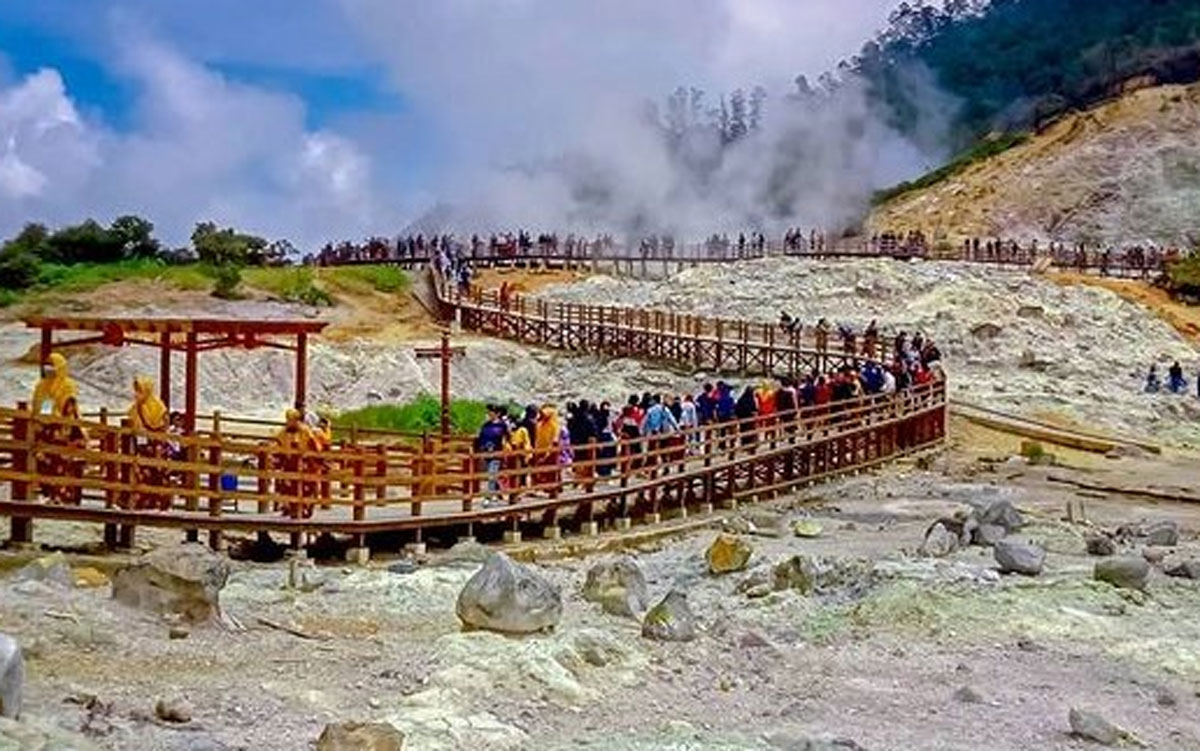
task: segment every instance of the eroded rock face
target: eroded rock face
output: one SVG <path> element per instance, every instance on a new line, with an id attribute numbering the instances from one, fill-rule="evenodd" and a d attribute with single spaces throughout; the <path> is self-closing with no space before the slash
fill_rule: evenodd
<path id="1" fill-rule="evenodd" d="M 516 563 L 502 553 L 495 552 L 491 554 L 480 569 L 465 584 L 457 600 L 456 613 L 465 626 L 505 633 L 522 634 L 533 633 L 554 628 L 560 621 L 562 614 L 562 597 L 559 588 L 528 567 Z"/>
<path id="2" fill-rule="evenodd" d="M 230 568 L 228 560 L 198 544 L 185 544 L 156 549 L 131 566 L 118 572 L 113 579 L 113 598 L 123 604 L 157 614 L 175 616 L 189 623 L 201 623 L 220 618 L 219 594 L 228 579 Z"/>
<path id="3" fill-rule="evenodd" d="M 371 723 L 345 722 L 327 725 L 317 741 L 317 751 L 403 751 L 405 738 L 398 729 L 387 723 Z"/>
<path id="4" fill-rule="evenodd" d="M 24 668 L 23 657 L 20 647 L 14 638 L 6 634 L 0 633 L 0 717 L 15 719 L 20 717 L 22 706 L 22 692 L 24 676 Z"/>
<path id="5" fill-rule="evenodd" d="M 746 568 L 754 549 L 747 541 L 733 535 L 721 534 L 711 544 L 706 554 L 706 558 L 710 572 L 718 575 L 742 570 Z"/>
<path id="6" fill-rule="evenodd" d="M 1108 557 L 1097 562 L 1094 569 L 1094 579 L 1112 584 L 1120 588 L 1144 590 L 1150 571 L 1150 565 L 1144 558 L 1135 556 Z"/>
<path id="7" fill-rule="evenodd" d="M 604 611 L 611 614 L 632 617 L 636 617 L 645 611 L 649 605 L 649 598 L 644 576 L 640 568 L 632 558 L 626 556 L 614 561 L 598 563 L 589 569 L 583 589 L 583 599 L 601 604 Z"/>
<path id="8" fill-rule="evenodd" d="M 665 598 L 648 612 L 643 620 L 642 635 L 647 638 L 659 641 L 692 641 L 698 636 L 696 619 L 688 604 L 685 594 L 673 589 Z"/>

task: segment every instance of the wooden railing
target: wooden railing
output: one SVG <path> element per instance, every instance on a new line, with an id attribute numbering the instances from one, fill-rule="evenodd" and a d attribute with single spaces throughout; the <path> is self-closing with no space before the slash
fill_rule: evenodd
<path id="1" fill-rule="evenodd" d="M 897 394 L 865 396 L 801 409 L 794 413 L 721 422 L 676 433 L 576 446 L 570 463 L 562 460 L 564 446 L 553 445 L 526 451 L 477 452 L 468 436 L 419 437 L 350 430 L 325 451 L 284 449 L 266 436 L 275 425 L 211 416 L 190 436 L 139 431 L 106 415 L 78 421 L 34 415 L 24 405 L 0 410 L 0 481 L 9 486 L 9 499 L 0 501 L 0 515 L 10 516 L 12 540 L 31 542 L 33 519 L 46 518 L 105 524 L 105 539 L 114 546 L 131 545 L 137 525 L 183 528 L 192 540 L 207 529 L 211 546 L 221 547 L 226 530 L 290 533 L 297 546 L 305 533 L 332 532 L 352 535 L 357 547 L 372 533 L 470 527 L 495 522 L 516 531 L 525 523 L 554 531 L 566 527 L 588 530 L 604 519 L 659 518 L 663 513 L 769 496 L 937 445 L 945 436 L 946 385 L 938 380 Z M 472 329 L 542 346 L 641 358 L 712 371 L 797 374 L 857 364 L 871 355 L 858 340 L 836 353 L 817 338 L 781 338 L 773 326 L 669 314 L 519 300 L 501 302 L 495 294 L 476 291 L 460 300 L 439 285 L 442 303 Z"/>

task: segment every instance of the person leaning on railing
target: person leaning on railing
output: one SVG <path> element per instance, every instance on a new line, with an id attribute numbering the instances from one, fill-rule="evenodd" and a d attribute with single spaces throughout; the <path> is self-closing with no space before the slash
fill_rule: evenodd
<path id="1" fill-rule="evenodd" d="M 316 478 L 320 476 L 320 444 L 311 427 L 304 422 L 303 415 L 298 409 L 289 409 L 285 414 L 285 426 L 276 433 L 273 441 L 276 446 L 284 451 L 273 456 L 272 466 L 276 471 L 296 475 L 303 473 L 303 480 L 292 477 L 276 479 L 274 485 L 276 495 L 295 500 L 275 503 L 277 508 L 282 508 L 285 514 L 293 518 L 311 518 L 314 509 L 312 501 L 318 494 L 318 483 Z"/>

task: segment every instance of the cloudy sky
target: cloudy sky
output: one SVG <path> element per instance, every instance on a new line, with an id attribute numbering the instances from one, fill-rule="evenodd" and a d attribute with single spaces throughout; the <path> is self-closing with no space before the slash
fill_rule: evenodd
<path id="1" fill-rule="evenodd" d="M 0 237 L 30 220 L 56 224 L 133 212 L 152 219 L 168 242 L 183 243 L 195 221 L 212 219 L 275 237 L 289 237 L 305 248 L 332 239 L 395 231 L 438 200 L 484 183 L 490 169 L 559 154 L 586 142 L 617 141 L 610 113 L 665 94 L 682 82 L 717 91 L 760 84 L 782 93 L 799 72 L 814 77 L 854 51 L 883 23 L 895 0 L 244 0 L 0 0 Z"/>

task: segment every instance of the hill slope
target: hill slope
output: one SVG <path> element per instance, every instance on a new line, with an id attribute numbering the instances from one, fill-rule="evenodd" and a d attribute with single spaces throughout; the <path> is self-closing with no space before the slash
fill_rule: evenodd
<path id="1" fill-rule="evenodd" d="M 868 231 L 920 229 L 955 243 L 966 236 L 1034 238 L 1116 244 L 1151 241 L 1158 243 L 1187 245 L 1200 240 L 1200 84 L 1156 87 L 1135 91 L 1092 110 L 1067 116 L 1018 147 L 973 165 L 926 190 L 903 194 L 874 210 L 867 223 Z"/>

